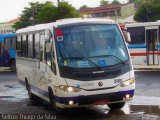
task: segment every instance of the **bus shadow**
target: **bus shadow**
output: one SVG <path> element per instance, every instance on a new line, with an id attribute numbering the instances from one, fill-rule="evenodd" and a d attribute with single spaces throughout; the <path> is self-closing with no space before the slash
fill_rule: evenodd
<path id="1" fill-rule="evenodd" d="M 93 108 L 73 108 L 75 109 L 67 110 L 62 114 L 58 114 L 57 117 L 64 118 L 71 120 L 73 119 L 73 120 L 77 119 L 76 120 L 80 119 L 78 120 L 85 119 L 90 119 L 99 120 L 103 120 L 107 118 L 109 118 L 115 115 L 124 115 L 126 114 L 122 111 L 124 110 L 116 110 L 112 111 L 114 110 L 105 109 L 101 110 Z"/>
<path id="2" fill-rule="evenodd" d="M 125 115 L 125 112 L 122 110 L 112 110 L 105 108 L 92 107 L 88 107 L 74 108 L 61 110 L 61 109 L 57 111 L 58 110 L 54 110 L 50 105 L 49 102 L 43 101 L 37 100 L 39 101 L 29 101 L 28 106 L 38 106 L 43 108 L 48 113 L 56 115 L 56 117 L 59 119 L 72 120 L 91 119 L 95 119 L 100 120 L 104 119 L 109 118 L 116 115 Z"/>

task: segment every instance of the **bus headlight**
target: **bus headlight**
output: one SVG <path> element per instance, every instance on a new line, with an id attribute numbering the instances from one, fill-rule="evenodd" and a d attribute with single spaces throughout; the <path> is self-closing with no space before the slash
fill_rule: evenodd
<path id="1" fill-rule="evenodd" d="M 123 87 L 133 84 L 135 80 L 133 79 L 131 79 L 120 83 L 120 86 Z"/>
<path id="2" fill-rule="evenodd" d="M 60 85 L 59 88 L 60 90 L 70 92 L 77 92 L 81 91 L 81 89 L 76 87 L 70 86 Z"/>

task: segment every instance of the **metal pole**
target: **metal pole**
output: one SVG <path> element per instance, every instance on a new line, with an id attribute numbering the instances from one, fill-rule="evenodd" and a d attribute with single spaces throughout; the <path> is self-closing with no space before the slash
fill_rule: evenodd
<path id="1" fill-rule="evenodd" d="M 35 10 L 33 5 L 32 15 L 33 17 L 32 25 L 36 24 L 35 23 Z"/>
<path id="2" fill-rule="evenodd" d="M 58 5 L 59 7 L 60 0 L 57 0 Z"/>
<path id="3" fill-rule="evenodd" d="M 147 22 L 149 22 L 149 9 L 147 7 Z"/>

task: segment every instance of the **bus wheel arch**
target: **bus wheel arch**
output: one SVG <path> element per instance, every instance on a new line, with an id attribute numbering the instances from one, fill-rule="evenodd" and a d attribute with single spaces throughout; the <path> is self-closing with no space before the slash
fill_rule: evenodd
<path id="1" fill-rule="evenodd" d="M 124 107 L 125 103 L 126 102 L 119 102 L 121 103 L 117 103 L 107 104 L 110 109 L 113 110 L 118 110 Z"/>
<path id="2" fill-rule="evenodd" d="M 36 100 L 37 98 L 38 97 L 31 92 L 31 87 L 29 83 L 27 78 L 25 76 L 25 81 L 26 89 L 28 93 L 29 100 Z"/>

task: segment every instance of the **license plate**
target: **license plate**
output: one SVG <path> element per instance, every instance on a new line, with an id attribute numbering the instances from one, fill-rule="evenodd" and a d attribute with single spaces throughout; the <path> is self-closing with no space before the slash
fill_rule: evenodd
<path id="1" fill-rule="evenodd" d="M 95 102 L 96 105 L 108 104 L 109 102 L 109 100 L 98 100 L 96 101 Z"/>

